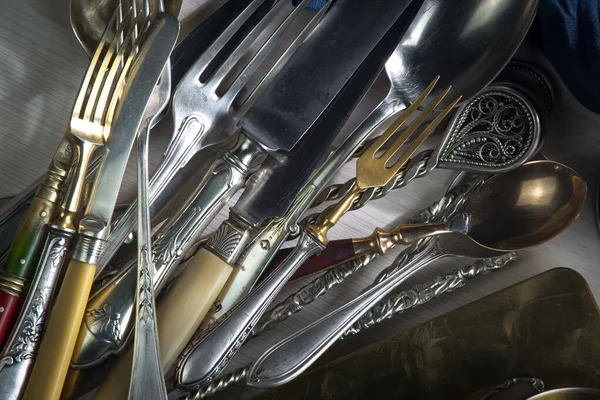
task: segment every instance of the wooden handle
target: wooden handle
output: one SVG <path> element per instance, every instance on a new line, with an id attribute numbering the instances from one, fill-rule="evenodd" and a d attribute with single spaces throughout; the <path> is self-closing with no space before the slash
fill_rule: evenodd
<path id="1" fill-rule="evenodd" d="M 60 396 L 69 365 L 70 360 L 78 334 L 96 269 L 94 265 L 71 260 L 51 314 L 25 393 L 23 400 L 58 400 Z"/>
<path id="2" fill-rule="evenodd" d="M 193 335 L 208 312 L 226 282 L 233 269 L 231 266 L 206 249 L 201 249 L 191 261 L 162 298 L 158 299 L 157 312 L 158 333 L 162 366 L 164 371 L 168 371 L 175 363 L 177 358 Z M 130 373 L 133 353 L 131 349 L 121 357 L 93 398 L 97 400 L 127 400 Z"/>

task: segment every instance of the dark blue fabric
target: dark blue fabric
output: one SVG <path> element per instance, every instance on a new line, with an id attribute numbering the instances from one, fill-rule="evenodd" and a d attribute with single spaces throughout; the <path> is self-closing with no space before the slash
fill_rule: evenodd
<path id="1" fill-rule="evenodd" d="M 596 113 L 600 113 L 600 0 L 540 0 L 538 15 L 533 34 L 539 46 L 545 55 L 552 63 L 566 85 L 574 96 L 587 108 Z"/>
<path id="2" fill-rule="evenodd" d="M 321 9 L 326 3 L 327 0 L 311 0 L 307 6 L 306 9 L 310 10 L 311 11 L 317 11 Z M 300 0 L 294 0 L 292 5 L 296 6 L 302 1 Z"/>

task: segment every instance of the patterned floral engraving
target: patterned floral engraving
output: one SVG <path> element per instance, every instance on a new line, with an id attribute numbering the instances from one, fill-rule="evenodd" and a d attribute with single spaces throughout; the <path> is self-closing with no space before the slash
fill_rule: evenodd
<path id="1" fill-rule="evenodd" d="M 150 272 L 150 266 L 147 262 L 143 261 L 140 266 L 139 285 L 139 292 L 138 309 L 139 315 L 138 320 L 145 325 L 153 328 L 154 312 L 152 301 L 153 295 L 152 278 Z M 149 260 L 148 252 L 149 252 L 148 248 L 144 246 L 141 250 L 140 260 L 145 260 Z"/>
<path id="2" fill-rule="evenodd" d="M 460 163 L 479 166 L 500 167 L 508 166 L 518 162 L 528 151 L 534 136 L 534 121 L 529 109 L 522 100 L 515 96 L 506 92 L 493 91 L 478 96 L 470 102 L 462 113 L 452 135 L 441 151 L 439 158 L 441 162 Z"/>
<path id="3" fill-rule="evenodd" d="M 101 308 L 93 309 L 85 312 L 84 319 L 89 322 L 88 325 L 91 328 L 97 328 L 95 331 L 96 335 L 108 340 L 116 346 L 118 346 L 121 340 L 120 324 L 121 314 L 117 312 L 114 313 L 110 305 L 104 304 Z"/>
<path id="4" fill-rule="evenodd" d="M 15 328 L 19 332 L 17 336 L 12 337 L 7 344 L 6 356 L 0 360 L 0 369 L 6 365 L 10 365 L 32 359 L 35 355 L 41 335 L 48 305 L 48 301 L 55 285 L 56 279 L 52 279 L 57 275 L 57 270 L 62 264 L 63 259 L 66 254 L 68 245 L 65 237 L 59 236 L 51 239 L 48 245 L 48 249 L 43 266 L 40 270 L 42 274 L 34 283 L 31 288 L 32 300 L 27 302 L 23 310 L 24 316 L 19 321 Z"/>
<path id="5" fill-rule="evenodd" d="M 33 358 L 42 332 L 46 306 L 47 297 L 42 293 L 32 300 L 29 314 L 24 318 L 20 333 L 16 339 L 8 352 L 9 356 L 5 357 L 0 361 L 0 365 L 4 363 L 10 366 L 14 362 L 18 363 Z"/>

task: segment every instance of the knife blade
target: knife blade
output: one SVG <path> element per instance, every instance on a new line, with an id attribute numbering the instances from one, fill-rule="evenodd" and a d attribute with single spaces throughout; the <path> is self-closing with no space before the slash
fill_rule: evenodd
<path id="1" fill-rule="evenodd" d="M 297 189 L 301 194 L 292 198 L 299 206 L 292 208 L 281 218 L 275 219 L 273 223 L 280 226 L 284 234 L 278 237 L 265 237 L 260 235 L 271 230 L 261 231 L 252 243 L 257 245 L 257 265 L 264 265 L 268 260 L 268 254 L 277 250 L 302 213 L 310 204 L 316 193 L 310 193 L 315 186 L 306 184 L 312 174 L 303 171 L 300 163 L 289 172 L 283 168 L 275 174 L 268 176 L 262 186 L 268 186 L 267 190 L 254 197 L 252 193 L 248 196 L 252 201 L 245 201 L 239 208 L 237 203 L 230 213 L 230 219 L 225 222 L 208 241 L 205 249 L 201 249 L 187 267 L 204 264 L 213 268 L 220 263 L 224 263 L 231 270 L 236 270 L 225 287 L 229 289 L 235 287 L 237 300 L 244 294 L 239 288 L 246 288 L 252 284 L 257 268 L 244 277 L 246 272 L 236 268 L 236 255 L 241 253 L 244 243 L 244 238 L 251 236 L 253 227 L 246 221 L 240 221 L 239 213 L 248 209 L 256 210 L 257 220 L 265 215 L 258 206 L 270 202 L 277 208 L 276 201 L 267 200 L 268 197 L 284 195 L 277 186 L 286 187 L 284 181 L 290 173 L 297 172 Z M 393 22 L 388 30 L 347 84 L 342 93 L 349 95 L 340 97 L 314 127 L 314 131 L 307 140 L 325 135 L 328 130 L 340 129 L 356 102 L 356 95 L 360 99 L 381 70 L 384 64 L 410 24 L 423 2 L 404 1 L 402 12 Z M 182 353 L 177 376 L 179 381 L 185 380 L 182 386 L 193 385 L 213 378 L 222 371 L 241 343 L 238 339 L 243 336 L 243 332 L 238 330 L 242 325 L 234 326 L 230 324 L 228 330 L 220 330 L 218 335 L 211 326 L 208 331 L 212 338 L 223 338 L 214 346 L 204 346 L 201 351 L 197 345 L 202 342 L 202 336 Z M 217 302 L 213 308 L 222 316 L 235 301 L 227 301 L 226 307 Z M 305 157 L 313 149 L 303 144 L 296 155 L 306 151 Z M 194 370 L 186 366 L 181 374 L 180 364 L 195 364 Z M 197 365 L 198 357 L 202 358 L 202 365 Z M 400 8 L 400 2 L 396 1 L 395 6 Z M 310 161 L 317 163 L 318 159 Z M 236 236 L 241 239 L 235 241 Z"/>
<path id="2" fill-rule="evenodd" d="M 101 166 L 86 213 L 80 224 L 80 240 L 75 250 L 75 254 L 69 265 L 55 303 L 55 309 L 61 312 L 51 313 L 44 337 L 24 395 L 24 399 L 58 399 L 65 379 L 69 363 L 95 272 L 94 262 L 109 228 L 113 210 L 118 194 L 105 192 L 106 189 L 118 191 L 130 151 L 143 117 L 146 106 L 174 45 L 179 31 L 179 24 L 176 18 L 169 14 L 160 14 L 154 20 L 140 45 L 139 54 L 131 69 L 130 75 L 121 97 L 121 102 L 115 114 L 110 136 L 106 143 L 107 154 Z"/>

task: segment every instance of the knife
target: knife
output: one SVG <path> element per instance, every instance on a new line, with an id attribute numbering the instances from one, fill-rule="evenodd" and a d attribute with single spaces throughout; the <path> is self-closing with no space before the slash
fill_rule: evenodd
<path id="1" fill-rule="evenodd" d="M 362 63 L 396 18 L 382 19 L 381 14 L 389 14 L 391 2 L 376 7 L 368 6 L 357 0 L 336 2 L 336 7 L 325 16 L 322 22 L 283 68 L 280 74 L 264 92 L 255 105 L 241 120 L 241 137 L 236 148 L 215 164 L 216 173 L 208 176 L 199 190 L 198 198 L 211 197 L 211 192 L 205 189 L 216 186 L 220 192 L 224 183 L 218 183 L 222 174 L 237 176 L 241 182 L 251 167 L 266 157 L 267 150 L 278 149 L 290 153 L 304 134 L 342 90 L 351 76 Z M 158 310 L 159 332 L 164 369 L 168 369 L 204 316 L 227 278 L 227 268 L 190 264 L 176 282 L 159 301 Z M 115 393 L 122 385 L 118 381 L 125 368 L 118 365 L 113 370 L 98 393 L 100 398 L 118 397 Z M 211 212 L 220 206 L 215 200 L 208 204 L 195 201 L 193 206 L 201 211 L 194 213 L 191 203 L 182 214 L 198 221 L 198 215 L 207 209 Z M 290 121 L 293 109 L 305 110 L 296 120 Z M 356 51 L 339 53 L 345 45 L 357 45 Z M 307 71 L 318 70 L 326 77 L 305 76 Z M 404 8 L 394 3 L 391 8 L 398 16 Z M 226 187 L 230 190 L 236 183 L 230 181 Z M 186 253 L 180 247 L 176 247 L 178 253 Z M 318 100 L 319 107 L 315 109 L 315 96 Z M 357 27 L 364 31 L 357 35 Z M 286 136 L 278 136 L 283 130 Z M 356 17 L 357 13 L 361 13 L 362 18 Z M 261 148 L 255 142 L 262 142 Z M 374 21 L 378 27 L 373 29 Z M 335 80 L 329 74 L 336 75 Z M 180 237 L 186 232 L 179 232 Z M 125 365 L 128 361 L 118 363 Z"/>
<path id="2" fill-rule="evenodd" d="M 120 352 L 126 343 L 130 332 L 133 301 L 133 288 L 131 284 L 136 281 L 134 271 L 130 269 L 104 289 L 88 305 L 85 319 L 82 325 L 72 361 L 73 368 L 88 368 L 97 364 L 112 353 Z M 162 226 L 156 235 L 153 245 L 153 252 L 156 269 L 154 280 L 155 291 L 160 291 L 167 275 L 178 262 L 188 246 L 192 244 L 196 237 L 223 205 L 219 203 L 208 209 L 204 206 L 214 193 L 196 188 L 195 193 L 178 213 Z M 322 18 L 328 7 L 324 7 L 313 15 L 309 22 L 305 24 L 301 32 L 294 36 L 294 40 L 278 60 L 286 60 L 301 44 L 317 23 Z M 263 48 L 268 53 L 279 36 L 286 31 L 290 23 L 309 1 L 304 0 L 302 5 L 292 10 L 284 20 L 271 35 Z M 219 118 L 209 124 L 206 135 L 223 138 L 223 133 L 230 134 L 228 127 L 235 128 L 236 124 L 229 122 L 238 120 L 241 116 L 239 110 L 234 109 L 235 118 L 223 118 L 228 122 L 223 126 L 218 124 Z M 252 10 L 261 5 L 271 5 L 261 0 L 254 2 L 246 9 L 233 26 L 211 48 L 220 46 L 249 15 L 254 15 Z M 240 108 L 244 109 L 249 102 L 254 103 L 261 92 L 260 88 L 275 77 L 279 70 L 276 66 L 268 71 L 259 86 Z M 186 81 L 196 81 L 199 67 L 205 64 L 207 57 L 213 59 L 210 51 L 198 60 L 199 64 L 195 65 Z M 108 324 L 98 323 L 107 307 L 122 316 Z M 242 73 L 245 76 L 252 75 L 265 52 L 257 54 Z M 229 179 L 228 174 L 222 174 L 219 178 L 212 181 L 212 185 L 221 186 L 227 196 L 234 193 L 222 182 Z M 269 12 L 260 24 L 253 27 L 252 35 L 262 32 L 256 28 L 262 26 L 274 12 L 280 10 L 281 3 L 275 8 L 271 7 Z M 234 54 L 239 52 L 234 48 Z M 197 109 L 194 113 L 202 111 Z"/>
<path id="3" fill-rule="evenodd" d="M 54 215 L 72 160 L 72 146 L 69 140 L 65 137 L 59 145 L 44 179 L 37 189 L 31 203 L 8 251 L 6 259 L 0 270 L 0 345 L 4 342 L 20 307 L 20 296 L 34 273 L 46 235 L 46 226 Z M 13 208 L 12 212 L 19 211 Z"/>
<path id="4" fill-rule="evenodd" d="M 185 96 L 188 80 L 181 80 L 188 70 L 205 51 L 210 52 L 209 48 L 214 41 L 247 6 L 251 0 L 234 0 L 227 3 L 206 21 L 192 32 L 190 40 L 185 47 L 178 47 L 172 57 L 176 65 L 176 72 L 178 81 L 183 81 L 182 86 L 174 92 L 173 109 L 171 113 L 174 132 L 171 140 L 165 152 L 163 159 L 153 174 L 150 184 L 150 205 L 164 200 L 168 193 L 162 194 L 169 183 L 180 169 L 199 151 L 209 145 L 227 138 L 232 132 L 226 132 L 225 128 L 221 130 L 211 129 L 200 129 L 201 124 L 195 121 L 189 108 L 182 111 L 177 100 L 178 96 Z M 97 273 L 101 272 L 109 262 L 130 233 L 135 230 L 137 218 L 137 201 L 134 201 L 114 226 L 97 265 Z M 228 42 L 225 50 L 238 45 L 269 10 L 276 0 L 270 0 L 263 3 L 241 28 Z M 225 58 L 230 54 L 225 51 L 214 60 Z M 217 121 L 216 126 L 220 126 Z"/>
<path id="5" fill-rule="evenodd" d="M 208 265 L 212 268 L 223 264 L 230 270 L 236 269 L 226 286 L 227 291 L 223 298 L 228 302 L 218 301 L 213 308 L 215 312 L 210 316 L 226 313 L 239 298 L 244 295 L 254 282 L 261 270 L 282 244 L 286 236 L 297 227 L 296 223 L 318 194 L 319 185 L 314 184 L 316 173 L 309 179 L 310 175 L 301 176 L 302 170 L 296 170 L 301 178 L 296 181 L 291 176 L 290 181 L 298 186 L 291 186 L 300 192 L 287 212 L 282 207 L 279 214 L 274 212 L 280 202 L 270 200 L 274 198 L 278 200 L 284 197 L 279 189 L 288 175 L 282 170 L 267 177 L 268 181 L 261 183 L 257 181 L 255 190 L 247 190 L 232 209 L 229 220 L 225 222 L 209 240 L 205 248 L 200 250 L 183 272 L 189 280 L 187 272 L 196 265 Z M 209 381 L 220 373 L 243 340 L 244 333 L 239 330 L 243 324 L 229 324 L 227 329 L 209 329 L 212 342 L 208 345 L 202 342 L 205 336 L 201 335 L 184 351 L 178 364 L 176 377 L 179 384 L 187 389 L 189 385 L 196 386 L 197 382 Z M 401 17 L 397 14 L 378 44 L 357 72 L 356 78 L 370 84 L 380 71 L 420 8 L 422 1 L 407 1 L 400 4 L 396 1 L 394 6 L 400 8 Z M 263 219 L 273 216 L 266 228 L 259 231 L 238 260 L 234 252 L 242 253 L 240 246 L 234 247 L 231 240 L 226 242 L 227 235 L 251 236 L 254 227 Z M 318 137 L 335 125 L 334 120 L 339 117 L 340 110 L 336 113 L 328 114 L 314 127 Z M 326 170 L 325 176 L 330 177 L 335 171 Z M 236 250 L 228 254 L 224 254 L 224 248 Z M 239 266 L 243 263 L 249 267 L 249 271 Z M 387 12 L 395 8 L 386 4 Z M 364 92 L 369 86 L 360 88 Z M 219 247 L 220 243 L 228 245 Z M 285 187 L 286 192 L 291 187 Z"/>
<path id="6" fill-rule="evenodd" d="M 50 317 L 24 396 L 25 400 L 58 399 L 65 379 L 69 363 L 95 272 L 95 262 L 110 228 L 110 222 L 127 162 L 148 101 L 174 45 L 179 31 L 179 24 L 176 18 L 169 14 L 159 14 L 152 23 L 139 51 L 138 59 L 133 65 L 126 85 L 120 99 L 121 103 L 115 114 L 110 136 L 106 143 L 107 153 L 99 168 L 98 175 L 84 216 L 80 222 L 78 240 L 73 257 L 68 267 L 60 290 L 54 304 L 55 311 Z"/>
<path id="7" fill-rule="evenodd" d="M 172 91 L 174 89 L 196 59 L 231 22 L 252 0 L 229 0 L 185 37 L 175 48 L 170 56 L 172 75 Z M 36 189 L 43 183 L 43 176 L 0 208 L 0 260 L 5 257 L 14 238 L 18 228 L 24 218 L 30 203 L 36 194 Z M 111 244 L 114 240 L 117 244 L 117 249 L 126 237 L 122 235 L 116 235 L 113 228 L 104 253 L 110 259 L 108 248 L 112 248 Z M 182 182 L 178 185 L 174 185 L 162 195 L 158 194 L 152 205 L 165 202 L 164 197 L 169 197 L 171 193 L 175 193 Z M 88 176 L 95 176 L 98 163 L 92 162 L 88 169 Z M 162 118 L 167 114 L 168 109 L 164 108 Z M 65 162 L 61 155 L 56 161 Z M 114 221 L 115 228 L 122 219 Z M 99 267 L 103 266 L 101 261 Z M 243 36 L 243 27 L 241 31 Z"/>

